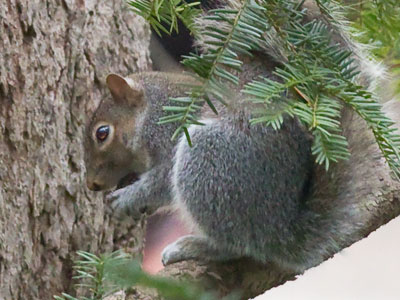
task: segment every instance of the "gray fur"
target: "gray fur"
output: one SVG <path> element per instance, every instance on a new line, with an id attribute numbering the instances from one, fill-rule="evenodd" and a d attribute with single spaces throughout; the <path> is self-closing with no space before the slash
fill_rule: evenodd
<path id="1" fill-rule="evenodd" d="M 141 132 L 142 139 L 152 158 L 151 169 L 142 174 L 139 180 L 131 185 L 110 194 L 108 198 L 114 202 L 113 207 L 116 211 L 135 215 L 147 208 L 153 211 L 160 207 L 171 206 L 178 208 L 188 223 L 193 224 L 199 236 L 184 239 L 165 249 L 162 261 L 169 263 L 189 258 L 222 260 L 244 256 L 250 256 L 262 262 L 270 260 L 283 261 L 292 269 L 303 269 L 322 260 L 322 256 L 310 259 L 306 248 L 301 251 L 298 237 L 302 238 L 310 230 L 297 223 L 309 212 L 305 210 L 304 199 L 304 188 L 310 174 L 312 163 L 310 151 L 310 139 L 305 129 L 294 119 L 287 119 L 279 131 L 262 125 L 250 126 L 251 109 L 248 104 L 243 103 L 241 94 L 229 107 L 220 107 L 219 115 L 204 120 L 205 126 L 193 126 L 189 128 L 194 147 L 190 148 L 183 136 L 176 145 L 150 144 L 168 139 L 174 129 L 155 125 L 155 117 L 151 101 L 161 96 L 156 86 L 147 95 L 148 108 Z M 210 116 L 209 112 L 205 110 L 202 115 Z M 213 253 L 209 258 L 207 253 Z"/>
<path id="2" fill-rule="evenodd" d="M 233 253 L 237 256 L 250 256 L 264 262 L 281 252 L 288 242 L 296 239 L 293 226 L 301 216 L 303 192 L 311 168 L 310 141 L 295 119 L 287 119 L 282 129 L 278 131 L 261 125 L 249 127 L 249 116 L 243 112 L 241 117 L 229 114 L 204 126 L 197 126 L 189 131 L 194 145 L 191 149 L 182 137 L 175 155 L 172 180 L 176 206 L 185 208 L 202 233 L 210 239 L 209 243 L 231 257 Z"/>

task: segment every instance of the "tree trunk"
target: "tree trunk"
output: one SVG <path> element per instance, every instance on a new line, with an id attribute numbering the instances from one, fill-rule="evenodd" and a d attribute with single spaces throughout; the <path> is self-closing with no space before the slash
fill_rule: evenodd
<path id="1" fill-rule="evenodd" d="M 132 15 L 122 0 L 7 0 L 0 3 L 0 299 L 51 299 L 53 295 L 68 290 L 71 282 L 71 259 L 77 249 L 95 252 L 110 251 L 123 245 L 137 250 L 142 244 L 142 226 L 137 227 L 128 235 L 124 235 L 133 224 L 126 224 L 117 228 L 104 217 L 104 206 L 102 196 L 88 191 L 85 184 L 82 139 L 86 118 L 97 105 L 106 92 L 102 84 L 106 75 L 111 72 L 126 74 L 148 69 L 150 64 L 148 49 L 150 33 L 148 27 L 142 19 Z"/>

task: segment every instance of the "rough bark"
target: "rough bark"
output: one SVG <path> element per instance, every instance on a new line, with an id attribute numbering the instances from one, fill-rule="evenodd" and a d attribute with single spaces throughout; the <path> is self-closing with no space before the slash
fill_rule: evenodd
<path id="1" fill-rule="evenodd" d="M 127 74 L 146 69 L 150 66 L 148 51 L 150 32 L 144 21 L 130 13 L 122 0 L 0 0 L 0 299 L 51 299 L 53 294 L 68 291 L 71 283 L 71 259 L 77 249 L 99 253 L 123 245 L 129 248 L 142 247 L 142 225 L 125 235 L 131 224 L 116 228 L 105 216 L 102 195 L 87 191 L 84 179 L 82 137 L 87 115 L 95 108 L 106 90 L 101 84 L 108 72 Z"/>

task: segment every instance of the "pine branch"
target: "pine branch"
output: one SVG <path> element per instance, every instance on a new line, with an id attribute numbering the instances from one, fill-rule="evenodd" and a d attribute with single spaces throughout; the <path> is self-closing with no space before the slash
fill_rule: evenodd
<path id="1" fill-rule="evenodd" d="M 312 151 L 316 158 L 317 163 L 324 164 L 327 170 L 331 162 L 336 162 L 342 159 L 347 159 L 349 155 L 346 139 L 340 135 L 341 131 L 340 121 L 341 101 L 351 105 L 368 124 L 374 134 L 379 147 L 396 177 L 400 175 L 399 137 L 392 128 L 392 124 L 381 111 L 381 107 L 371 95 L 356 84 L 358 73 L 356 61 L 351 57 L 352 53 L 341 46 L 332 44 L 328 27 L 323 21 L 314 20 L 304 25 L 298 14 L 292 13 L 292 9 L 296 7 L 296 3 L 289 1 L 269 1 L 266 5 L 267 10 L 266 17 L 279 36 L 281 44 L 290 51 L 284 68 L 279 68 L 275 71 L 283 83 L 265 79 L 263 83 L 258 82 L 256 90 L 254 83 L 246 85 L 244 92 L 253 96 L 252 100 L 256 103 L 264 101 L 265 105 L 264 116 L 251 120 L 255 123 L 262 121 L 269 125 L 279 128 L 277 120 L 283 120 L 283 115 L 296 116 L 311 130 L 314 136 Z M 267 100 L 273 98 L 277 101 L 287 102 L 287 96 L 290 92 L 298 95 L 297 100 L 301 102 L 285 106 L 275 118 L 271 120 L 271 113 L 274 109 Z M 332 18 L 330 24 L 335 24 L 340 32 L 346 33 L 345 22 L 341 21 L 339 11 L 331 12 L 324 1 L 317 1 L 327 17 Z M 283 22 L 285 14 L 281 15 L 278 23 L 274 14 L 275 11 L 286 12 L 286 22 Z"/>
<path id="2" fill-rule="evenodd" d="M 318 163 L 324 163 L 328 169 L 330 161 L 337 161 L 348 157 L 347 142 L 340 134 L 340 126 L 339 119 L 341 106 L 337 99 L 328 97 L 324 92 L 327 86 L 338 86 L 334 80 L 337 70 L 328 69 L 326 56 L 331 59 L 331 55 L 319 56 L 326 53 L 321 50 L 325 45 L 325 50 L 329 49 L 329 55 L 339 48 L 331 48 L 326 26 L 320 22 L 313 21 L 305 25 L 301 24 L 302 18 L 297 18 L 297 22 L 293 20 L 287 28 L 280 27 L 281 42 L 286 44 L 286 49 L 291 49 L 291 54 L 287 57 L 288 61 L 284 68 L 277 68 L 276 73 L 283 83 L 268 79 L 264 80 L 264 92 L 251 99 L 258 104 L 261 98 L 267 99 L 272 97 L 278 101 L 286 102 L 288 95 L 293 98 L 297 93 L 296 101 L 285 107 L 285 109 L 280 111 L 279 118 L 283 123 L 283 115 L 296 116 L 311 130 L 315 138 L 312 149 Z M 263 117 L 253 119 L 252 123 L 267 119 L 267 125 L 271 123 L 269 119 L 270 112 L 275 110 L 267 100 Z M 337 53 L 337 58 L 333 64 L 339 64 L 349 57 L 346 53 Z M 244 92 L 252 95 L 253 83 L 246 85 Z M 292 15 L 291 10 L 295 6 L 292 2 L 293 6 L 285 7 L 281 11 L 287 11 L 288 18 Z M 270 19 L 274 14 L 267 14 Z M 277 26 L 274 19 L 273 26 Z"/>
<path id="3" fill-rule="evenodd" d="M 226 104 L 225 99 L 231 99 L 232 95 L 229 96 L 229 85 L 237 85 L 239 81 L 238 77 L 232 73 L 241 70 L 242 62 L 239 58 L 239 55 L 251 55 L 250 51 L 257 48 L 257 41 L 261 39 L 265 28 L 261 13 L 262 7 L 251 1 L 247 1 L 242 1 L 238 7 L 232 7 L 221 9 L 216 9 L 209 11 L 209 15 L 204 17 L 205 23 L 200 29 L 198 38 L 202 40 L 204 44 L 206 52 L 200 55 L 192 54 L 184 59 L 183 64 L 195 72 L 201 85 L 193 87 L 191 92 L 188 96 L 181 98 L 175 98 L 170 100 L 184 104 L 179 109 L 174 111 L 174 108 L 170 106 L 164 107 L 164 111 L 175 112 L 173 114 L 161 119 L 159 123 L 177 121 L 181 124 L 174 133 L 172 138 L 176 138 L 184 131 L 190 146 L 191 144 L 188 127 L 193 124 L 201 124 L 198 120 L 198 112 L 205 101 L 216 114 L 218 113 L 212 102 L 212 98 Z M 219 26 L 212 26 L 216 22 Z"/>
<path id="4" fill-rule="evenodd" d="M 351 51 L 353 47 L 348 36 L 348 24 L 344 18 L 340 5 L 335 0 L 315 0 L 324 19 L 305 22 L 306 11 L 302 7 L 303 2 L 296 0 L 248 0 L 246 1 L 229 1 L 229 5 L 220 9 L 211 10 L 196 23 L 197 33 L 196 38 L 203 47 L 202 55 L 192 54 L 184 59 L 183 64 L 194 72 L 201 85 L 193 87 L 191 93 L 184 97 L 171 99 L 174 104 L 163 109 L 170 114 L 160 119 L 160 124 L 178 122 L 179 126 L 173 135 L 173 139 L 184 133 L 191 145 L 188 127 L 194 124 L 199 125 L 199 112 L 205 101 L 216 114 L 217 112 L 213 104 L 214 99 L 226 104 L 226 99 L 236 99 L 228 91 L 240 81 L 236 74 L 241 71 L 242 62 L 241 57 L 250 56 L 252 51 L 263 49 L 274 57 L 277 61 L 284 62 L 283 66 L 275 70 L 278 81 L 262 78 L 246 85 L 243 92 L 251 96 L 251 100 L 264 109 L 256 111 L 252 123 L 264 123 L 278 130 L 286 116 L 296 117 L 307 126 L 314 136 L 312 151 L 316 158 L 316 162 L 324 165 L 328 170 L 330 163 L 349 158 L 349 152 L 346 139 L 341 135 L 340 113 L 344 103 L 350 105 L 367 123 L 374 135 L 383 155 L 396 176 L 400 176 L 399 137 L 392 127 L 392 123 L 381 111 L 381 107 L 371 94 L 357 84 L 359 76 L 359 62 Z M 161 9 L 163 1 L 141 1 L 136 7 L 142 15 L 149 16 L 150 21 L 167 19 L 173 25 L 174 21 L 171 13 L 167 14 Z M 332 31 L 337 35 L 343 44 L 334 44 L 331 39 Z M 345 43 L 349 43 L 349 49 L 343 49 Z"/>
<path id="5" fill-rule="evenodd" d="M 152 27 L 157 34 L 161 36 L 161 31 L 167 34 L 171 34 L 174 30 L 177 34 L 179 30 L 178 25 L 178 20 L 180 20 L 190 31 L 193 35 L 196 35 L 196 27 L 194 21 L 196 17 L 200 14 L 201 10 L 196 8 L 201 2 L 187 3 L 186 1 L 178 0 L 133 0 L 131 1 L 127 1 L 127 3 L 135 13 L 143 17 Z"/>

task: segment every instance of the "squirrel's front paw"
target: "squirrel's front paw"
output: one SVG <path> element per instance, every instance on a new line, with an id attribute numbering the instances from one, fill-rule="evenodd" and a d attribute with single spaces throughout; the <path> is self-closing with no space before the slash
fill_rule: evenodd
<path id="1" fill-rule="evenodd" d="M 110 210 L 107 212 L 114 218 L 120 219 L 129 215 L 130 216 L 136 218 L 140 217 L 139 211 L 134 208 L 134 204 L 133 195 L 129 186 L 124 188 L 115 191 L 106 196 L 106 200 L 109 204 Z"/>

